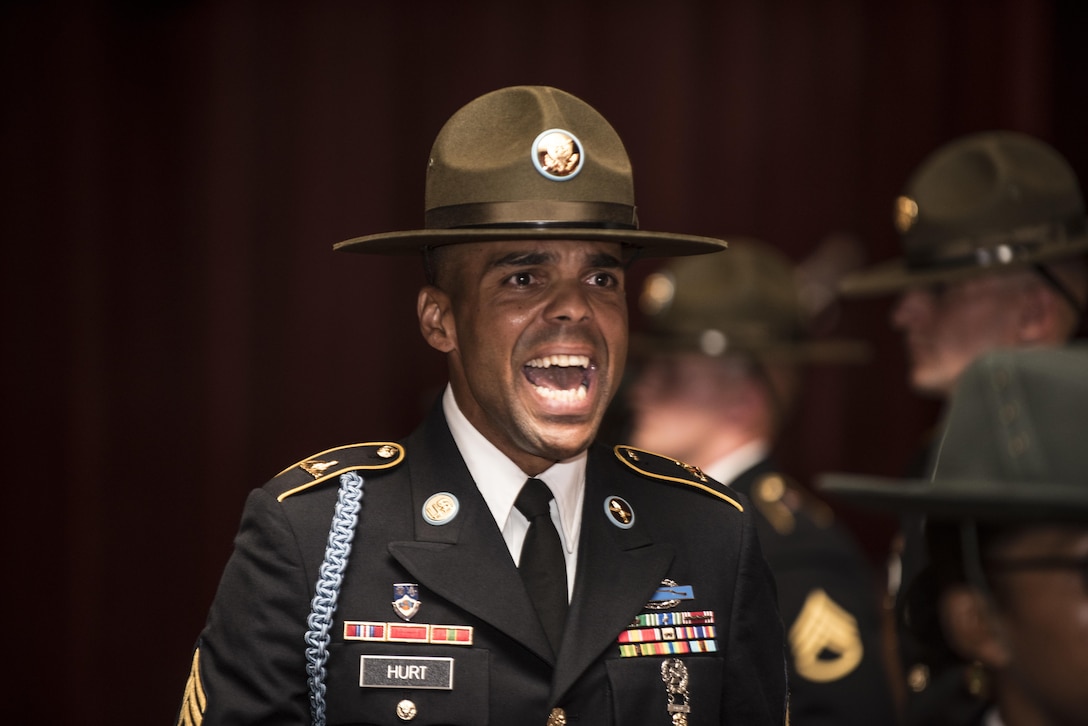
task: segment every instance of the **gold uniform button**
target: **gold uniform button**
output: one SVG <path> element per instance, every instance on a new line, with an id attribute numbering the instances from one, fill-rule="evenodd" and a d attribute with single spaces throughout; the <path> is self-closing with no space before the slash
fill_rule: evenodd
<path id="1" fill-rule="evenodd" d="M 565 711 L 561 708 L 553 708 L 549 715 L 546 726 L 565 726 L 567 722 Z"/>
<path id="2" fill-rule="evenodd" d="M 929 668 L 924 664 L 917 664 L 910 669 L 907 678 L 908 687 L 914 692 L 919 693 L 927 689 L 929 678 Z"/>
<path id="3" fill-rule="evenodd" d="M 405 699 L 398 703 L 396 709 L 396 713 L 399 718 L 404 721 L 409 721 L 415 718 L 417 714 L 417 708 L 413 701 Z"/>

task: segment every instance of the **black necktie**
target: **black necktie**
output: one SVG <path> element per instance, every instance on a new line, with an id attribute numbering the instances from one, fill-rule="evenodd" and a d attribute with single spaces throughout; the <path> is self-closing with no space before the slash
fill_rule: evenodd
<path id="1" fill-rule="evenodd" d="M 515 506 L 529 521 L 529 526 L 522 549 L 518 568 L 529 594 L 554 650 L 558 654 L 568 606 L 565 556 L 559 535 L 551 519 L 549 503 L 553 497 L 546 484 L 539 479 L 529 478 L 516 499 Z"/>

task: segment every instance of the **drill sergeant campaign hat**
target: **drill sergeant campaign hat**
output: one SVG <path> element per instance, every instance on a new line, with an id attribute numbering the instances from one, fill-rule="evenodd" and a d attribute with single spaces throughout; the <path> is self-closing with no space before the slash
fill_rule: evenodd
<path id="1" fill-rule="evenodd" d="M 712 357 L 741 353 L 767 360 L 794 363 L 835 363 L 860 362 L 868 356 L 868 346 L 859 341 L 817 338 L 813 329 L 815 321 L 827 308 L 834 295 L 834 280 L 805 276 L 783 253 L 765 242 L 753 238 L 731 237 L 729 255 L 702 258 L 681 258 L 672 260 L 646 278 L 638 301 L 645 318 L 645 329 L 631 336 L 632 353 L 696 352 Z M 828 245 L 829 257 L 843 256 Z"/>
<path id="2" fill-rule="evenodd" d="M 333 246 L 340 251 L 391 255 L 419 253 L 422 249 L 457 243 L 530 239 L 613 241 L 638 249 L 640 257 L 663 257 L 716 252 L 726 247 L 725 241 L 704 237 L 638 230 L 631 163 L 620 137 L 604 117 L 585 102 L 564 91 L 544 86 L 518 86 L 499 89 L 473 100 L 456 112 L 439 132 L 431 151 L 426 174 L 424 229 L 382 233 L 345 240 Z"/>
<path id="3" fill-rule="evenodd" d="M 964 136 L 935 150 L 916 168 L 894 206 L 894 223 L 901 240 L 903 256 L 844 277 L 839 287 L 842 295 L 856 297 L 896 293 L 908 287 L 946 282 L 1008 269 L 1036 266 L 1088 252 L 1088 224 L 1081 188 L 1069 163 L 1051 146 L 1025 134 L 1008 131 L 990 131 Z"/>
<path id="4" fill-rule="evenodd" d="M 1088 519 L 1088 449 L 1085 445 L 1085 433 L 1088 429 L 1088 345 L 1078 343 L 1059 348 L 1022 348 L 991 352 L 977 359 L 963 374 L 944 417 L 939 445 L 930 466 L 930 480 L 893 479 L 829 473 L 819 478 L 819 490 L 868 508 L 923 512 L 933 518 L 993 521 Z"/>

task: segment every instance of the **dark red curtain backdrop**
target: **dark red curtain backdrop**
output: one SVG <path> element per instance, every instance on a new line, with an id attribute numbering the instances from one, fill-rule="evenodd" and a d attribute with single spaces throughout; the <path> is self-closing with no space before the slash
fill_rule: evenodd
<path id="1" fill-rule="evenodd" d="M 697 0 L 527 3 L 430 1 L 378 2 L 43 2 L 8 0 L 0 6 L 0 233 L 3 241 L 4 521 L 6 661 L 5 714 L 28 724 L 137 724 L 170 722 L 179 700 L 191 650 L 230 548 L 245 494 L 284 467 L 320 449 L 355 441 L 396 438 L 410 430 L 443 382 L 443 361 L 419 339 L 413 316 L 418 263 L 333 254 L 331 243 L 358 234 L 420 226 L 426 153 L 440 125 L 459 106 L 485 91 L 520 83 L 555 85 L 583 97 L 614 123 L 633 157 L 642 225 L 648 229 L 759 236 L 801 261 L 829 234 L 853 235 L 873 262 L 896 254 L 890 206 L 907 173 L 926 152 L 961 133 L 1000 126 L 1033 133 L 1056 144 L 1088 175 L 1084 90 L 1086 14 L 1080 4 L 1022 0 Z M 899 341 L 887 330 L 887 300 L 842 305 L 839 332 L 872 340 L 874 359 L 856 370 L 816 370 L 785 444 L 784 459 L 803 480 L 831 469 L 897 474 L 936 411 L 907 392 Z M 878 563 L 890 523 L 840 509 Z"/>

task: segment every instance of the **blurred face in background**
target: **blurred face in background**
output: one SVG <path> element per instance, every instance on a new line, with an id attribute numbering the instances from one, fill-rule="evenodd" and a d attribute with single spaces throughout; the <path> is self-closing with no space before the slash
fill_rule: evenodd
<path id="1" fill-rule="evenodd" d="M 999 672 L 999 690 L 1009 695 L 1006 723 L 1088 724 L 1088 561 L 1088 526 L 1062 526 L 1052 525 L 1029 529 L 991 554 L 998 564 L 994 578 L 1000 593 L 998 620 L 1004 635 L 1008 654 L 1008 664 Z M 1004 570 L 999 563 L 1021 563 L 1021 568 Z"/>
<path id="2" fill-rule="evenodd" d="M 910 383 L 915 392 L 944 398 L 950 394 L 963 370 L 979 355 L 993 349 L 1020 345 L 1025 342 L 1022 329 L 1025 315 L 1030 313 L 1030 296 L 1042 283 L 1029 272 L 1016 272 L 1008 274 L 979 276 L 958 281 L 909 289 L 901 295 L 892 312 L 892 326 L 902 333 L 910 368 Z"/>
<path id="3" fill-rule="evenodd" d="M 768 405 L 765 387 L 751 375 L 749 364 L 737 357 L 710 357 L 699 352 L 652 355 L 633 364 L 634 374 L 628 393 L 628 402 L 631 418 L 630 445 L 703 467 L 708 466 L 737 446 L 753 438 L 768 436 L 772 414 Z"/>
<path id="4" fill-rule="evenodd" d="M 1088 724 L 1088 523 L 1036 525 L 997 540 L 985 550 L 984 565 L 994 598 L 975 615 L 957 619 L 947 597 L 942 601 L 942 619 L 961 655 L 968 661 L 978 660 L 988 668 L 994 681 L 992 689 L 1006 726 Z M 978 629 L 983 635 L 964 635 Z"/>

